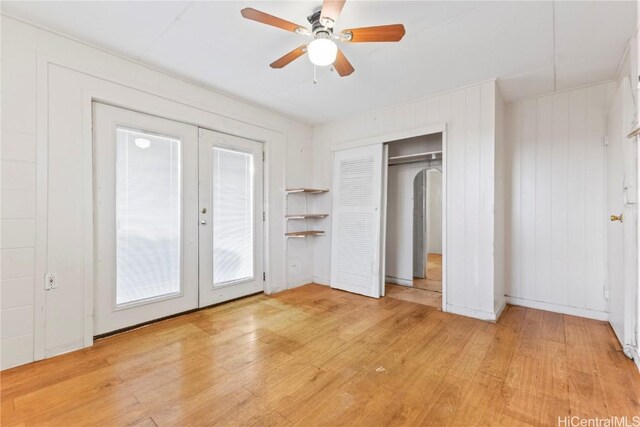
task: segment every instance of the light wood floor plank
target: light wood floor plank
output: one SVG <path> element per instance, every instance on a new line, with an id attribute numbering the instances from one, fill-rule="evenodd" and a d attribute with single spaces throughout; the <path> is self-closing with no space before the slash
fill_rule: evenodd
<path id="1" fill-rule="evenodd" d="M 445 313 L 434 307 L 397 298 L 371 299 L 317 285 L 308 285 L 272 296 L 254 296 L 164 321 L 98 341 L 91 348 L 1 372 L 0 424 L 10 426 L 111 426 L 236 425 L 240 426 L 339 425 L 556 425 L 559 416 L 602 417 L 640 414 L 640 375 L 631 361 L 626 358 L 607 323 L 508 305 L 498 323 L 494 324 Z"/>

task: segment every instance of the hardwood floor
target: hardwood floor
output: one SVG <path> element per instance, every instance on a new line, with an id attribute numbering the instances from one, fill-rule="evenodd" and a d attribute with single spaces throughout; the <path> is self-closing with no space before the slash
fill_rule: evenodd
<path id="1" fill-rule="evenodd" d="M 179 317 L 95 342 L 95 347 L 1 372 L 1 425 L 50 425 L 149 426 L 186 425 L 422 425 L 557 425 L 557 416 L 604 417 L 640 414 L 640 375 L 631 361 L 625 358 L 607 323 L 508 305 L 497 325 L 441 312 L 435 308 L 394 298 L 371 299 L 317 285 L 309 285 L 269 297 L 260 295 Z"/>
<path id="2" fill-rule="evenodd" d="M 442 306 L 442 293 L 423 289 L 386 283 L 386 297 L 395 298 L 407 301 L 429 306 L 440 309 Z"/>
<path id="3" fill-rule="evenodd" d="M 413 282 L 413 287 L 428 290 L 434 292 L 442 292 L 442 254 L 430 253 L 426 255 L 425 278 L 420 278 L 414 277 Z"/>

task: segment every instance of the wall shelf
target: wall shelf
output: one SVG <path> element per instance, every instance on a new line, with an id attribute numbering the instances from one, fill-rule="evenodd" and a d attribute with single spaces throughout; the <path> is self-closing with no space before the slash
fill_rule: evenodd
<path id="1" fill-rule="evenodd" d="M 315 230 L 304 230 L 306 231 L 301 231 L 291 232 L 285 233 L 285 236 L 292 238 L 302 238 L 310 236 L 321 236 L 325 235 L 325 231 Z"/>
<path id="2" fill-rule="evenodd" d="M 329 192 L 329 189 L 304 188 L 288 188 L 284 191 L 289 194 L 294 193 L 301 193 L 316 194 Z"/>
<path id="3" fill-rule="evenodd" d="M 326 213 L 308 213 L 308 196 L 314 196 L 329 192 L 329 189 L 301 187 L 294 188 L 286 188 L 285 191 L 286 196 L 293 194 L 299 194 L 304 196 L 303 200 L 295 197 L 290 201 L 287 196 L 286 205 L 285 218 L 287 225 L 285 229 L 285 235 L 287 238 L 292 237 L 297 237 L 301 238 L 309 236 L 317 236 L 324 235 L 324 230 L 314 230 L 306 220 L 311 220 L 327 218 L 330 214 Z M 301 230 L 289 231 L 289 220 L 305 220 L 304 229 Z M 300 213 L 288 213 L 290 208 L 290 203 L 294 200 L 300 201 L 304 200 L 304 209 L 301 205 L 294 210 Z M 300 227 L 292 227 L 295 229 Z"/>
<path id="4" fill-rule="evenodd" d="M 309 219 L 320 218 L 324 218 L 329 216 L 329 214 L 310 214 L 303 213 L 305 214 L 290 214 L 285 216 L 285 218 L 289 220 L 298 219 Z"/>

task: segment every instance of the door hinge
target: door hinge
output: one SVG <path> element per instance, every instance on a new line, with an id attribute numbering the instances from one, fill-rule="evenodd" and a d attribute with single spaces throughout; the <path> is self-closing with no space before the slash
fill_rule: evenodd
<path id="1" fill-rule="evenodd" d="M 262 155 L 262 160 L 265 161 L 266 159 L 266 154 L 263 150 Z"/>
<path id="2" fill-rule="evenodd" d="M 263 272 L 263 281 L 266 281 L 266 272 Z"/>
<path id="3" fill-rule="evenodd" d="M 263 221 L 266 221 L 266 212 L 263 211 L 263 213 L 262 217 Z"/>

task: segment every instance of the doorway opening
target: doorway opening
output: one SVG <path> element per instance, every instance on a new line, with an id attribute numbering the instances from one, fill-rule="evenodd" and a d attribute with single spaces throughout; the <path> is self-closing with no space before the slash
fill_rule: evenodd
<path id="1" fill-rule="evenodd" d="M 442 293 L 442 171 L 435 167 L 428 169 L 424 169 L 417 173 L 414 179 L 414 191 L 413 200 L 414 204 L 413 217 L 413 263 L 414 267 L 413 280 L 413 287 L 434 292 Z"/>
<path id="2" fill-rule="evenodd" d="M 438 308 L 442 308 L 444 252 L 443 247 L 444 204 L 443 133 L 436 133 L 387 143 L 386 209 L 385 270 L 385 294 L 390 297 L 413 301 Z"/>

